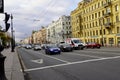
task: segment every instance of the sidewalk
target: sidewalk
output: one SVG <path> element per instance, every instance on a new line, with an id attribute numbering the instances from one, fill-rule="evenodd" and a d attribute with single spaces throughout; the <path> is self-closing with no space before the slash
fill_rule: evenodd
<path id="1" fill-rule="evenodd" d="M 5 73 L 8 80 L 24 80 L 24 77 L 22 72 L 21 71 L 21 66 L 18 58 L 18 54 L 17 54 L 15 50 L 15 52 L 11 52 L 11 51 L 10 47 L 9 49 L 3 49 L 5 50 L 1 53 L 5 56 L 6 56 L 5 63 L 4 62 L 5 66 Z"/>

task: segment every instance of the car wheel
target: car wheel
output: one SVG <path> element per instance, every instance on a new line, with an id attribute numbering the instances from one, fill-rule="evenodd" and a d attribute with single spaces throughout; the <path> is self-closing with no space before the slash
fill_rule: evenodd
<path id="1" fill-rule="evenodd" d="M 99 49 L 100 49 L 100 47 L 96 47 Z"/>
<path id="2" fill-rule="evenodd" d="M 69 50 L 72 52 L 73 50 L 74 49 Z"/>
<path id="3" fill-rule="evenodd" d="M 94 46 L 92 46 L 92 49 L 94 49 Z"/>

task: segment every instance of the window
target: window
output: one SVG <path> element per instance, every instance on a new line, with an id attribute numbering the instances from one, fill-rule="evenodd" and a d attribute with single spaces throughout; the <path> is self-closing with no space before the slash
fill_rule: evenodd
<path id="1" fill-rule="evenodd" d="M 107 8 L 106 11 L 107 13 L 111 12 L 110 8 Z"/>
<path id="2" fill-rule="evenodd" d="M 98 14 L 99 18 L 100 16 L 100 11 Z"/>
<path id="3" fill-rule="evenodd" d="M 107 22 L 110 22 L 110 18 L 107 18 Z"/>
<path id="4" fill-rule="evenodd" d="M 104 36 L 106 33 L 104 32 L 106 32 L 104 28 L 103 32 Z"/>
<path id="5" fill-rule="evenodd" d="M 104 9 L 102 12 L 102 15 L 104 15 Z"/>
<path id="6" fill-rule="evenodd" d="M 112 30 L 111 29 L 108 31 L 110 35 L 111 33 L 112 35 Z"/>
<path id="7" fill-rule="evenodd" d="M 90 24 L 90 29 L 91 27 L 91 22 Z"/>
<path id="8" fill-rule="evenodd" d="M 120 21 L 119 20 L 119 16 L 117 14 L 116 18 L 116 22 Z"/>
<path id="9" fill-rule="evenodd" d="M 94 19 L 94 14 L 92 14 L 92 19 Z"/>
<path id="10" fill-rule="evenodd" d="M 102 1 L 101 3 L 103 7 L 104 3 L 104 2 Z"/>
<path id="11" fill-rule="evenodd" d="M 97 13 L 95 13 L 95 18 L 97 18 Z"/>
<path id="12" fill-rule="evenodd" d="M 97 8 L 95 3 L 95 10 Z"/>
<path id="13" fill-rule="evenodd" d="M 89 20 L 91 20 L 91 15 L 89 15 Z"/>
<path id="14" fill-rule="evenodd" d="M 101 36 L 102 32 L 100 29 L 100 34 Z"/>
<path id="15" fill-rule="evenodd" d="M 98 3 L 98 9 L 100 7 L 100 3 Z"/>
<path id="16" fill-rule="evenodd" d="M 98 23 L 97 22 L 96 20 L 96 27 Z"/>
<path id="17" fill-rule="evenodd" d="M 95 36 L 95 31 L 93 31 L 93 36 Z"/>
<path id="18" fill-rule="evenodd" d="M 63 21 L 62 25 L 65 25 Z"/>
<path id="19" fill-rule="evenodd" d="M 96 30 L 96 35 L 98 35 L 98 30 Z"/>
<path id="20" fill-rule="evenodd" d="M 92 5 L 92 9 L 93 11 L 93 7 Z"/>
<path id="21" fill-rule="evenodd" d="M 120 27 L 117 27 L 117 33 L 120 33 Z"/>
<path id="22" fill-rule="evenodd" d="M 116 11 L 120 10 L 118 9 L 118 5 L 115 5 L 115 11 Z"/>
<path id="23" fill-rule="evenodd" d="M 94 28 L 94 22 L 92 23 L 93 25 Z"/>

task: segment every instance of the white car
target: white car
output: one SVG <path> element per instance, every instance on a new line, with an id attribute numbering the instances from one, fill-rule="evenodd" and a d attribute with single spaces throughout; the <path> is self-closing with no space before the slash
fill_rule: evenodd
<path id="1" fill-rule="evenodd" d="M 26 45 L 25 48 L 27 49 L 31 49 L 33 47 L 30 45 Z"/>
<path id="2" fill-rule="evenodd" d="M 41 50 L 41 46 L 39 45 L 35 45 L 33 49 L 36 50 Z"/>

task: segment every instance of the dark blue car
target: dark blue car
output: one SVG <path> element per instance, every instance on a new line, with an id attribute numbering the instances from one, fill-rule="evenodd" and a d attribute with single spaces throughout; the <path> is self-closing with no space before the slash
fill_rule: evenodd
<path id="1" fill-rule="evenodd" d="M 60 48 L 56 47 L 58 46 L 52 45 L 47 45 L 45 48 L 45 53 L 47 54 L 51 54 L 49 55 L 54 54 L 60 54 L 61 52 Z"/>

